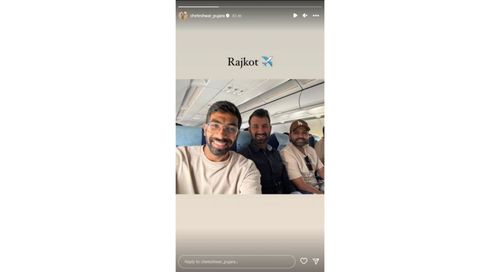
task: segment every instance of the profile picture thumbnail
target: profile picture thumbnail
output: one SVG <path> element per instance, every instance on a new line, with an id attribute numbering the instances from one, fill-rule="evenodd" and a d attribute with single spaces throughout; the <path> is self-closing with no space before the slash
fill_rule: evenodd
<path id="1" fill-rule="evenodd" d="M 178 15 L 179 19 L 183 21 L 186 21 L 188 18 L 188 12 L 186 11 L 180 11 Z"/>

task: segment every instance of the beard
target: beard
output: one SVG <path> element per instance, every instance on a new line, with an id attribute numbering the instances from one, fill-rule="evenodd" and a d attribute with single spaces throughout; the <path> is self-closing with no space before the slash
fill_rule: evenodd
<path id="1" fill-rule="evenodd" d="M 212 137 L 208 137 L 207 145 L 211 153 L 216 156 L 221 156 L 225 155 L 229 152 L 231 147 L 233 144 L 232 140 L 226 139 L 220 139 Z"/>
<path id="2" fill-rule="evenodd" d="M 302 147 L 309 143 L 308 142 L 305 138 L 297 138 L 293 140 L 291 140 L 292 144 L 296 145 L 294 146 Z"/>
<path id="3" fill-rule="evenodd" d="M 267 134 L 255 134 L 254 138 L 253 139 L 255 143 L 260 144 L 266 144 L 269 138 L 269 135 Z"/>

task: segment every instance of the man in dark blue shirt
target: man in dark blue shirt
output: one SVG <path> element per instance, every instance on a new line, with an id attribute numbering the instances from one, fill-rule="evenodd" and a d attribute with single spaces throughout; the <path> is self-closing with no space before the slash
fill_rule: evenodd
<path id="1" fill-rule="evenodd" d="M 299 193 L 295 188 L 289 179 L 287 172 L 280 156 L 279 152 L 267 144 L 272 128 L 270 123 L 270 119 L 268 111 L 264 109 L 258 109 L 253 112 L 249 118 L 249 132 L 252 138 L 251 143 L 243 150 L 240 153 L 247 158 L 253 161 L 261 173 L 261 178 L 262 194 L 282 194 Z"/>

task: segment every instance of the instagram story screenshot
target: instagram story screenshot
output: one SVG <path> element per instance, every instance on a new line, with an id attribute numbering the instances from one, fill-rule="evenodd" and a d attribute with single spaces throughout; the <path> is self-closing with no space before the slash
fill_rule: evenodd
<path id="1" fill-rule="evenodd" d="M 175 109 L 176 155 L 176 271 L 324 271 L 324 196 L 328 191 L 328 180 L 324 152 L 325 99 L 324 62 L 323 1 L 176 1 L 176 105 Z"/>

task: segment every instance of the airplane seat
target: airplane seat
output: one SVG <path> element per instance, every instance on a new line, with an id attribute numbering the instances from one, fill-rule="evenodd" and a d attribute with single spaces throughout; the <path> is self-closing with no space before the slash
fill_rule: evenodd
<path id="1" fill-rule="evenodd" d="M 191 146 L 202 145 L 204 140 L 202 129 L 202 128 L 198 127 L 182 126 L 176 126 L 176 146 Z"/>
<path id="2" fill-rule="evenodd" d="M 275 133 L 271 134 L 268 140 L 267 144 L 269 144 L 273 149 L 277 150 L 277 149 L 279 145 L 279 143 L 277 139 L 275 134 L 273 134 Z"/>
<path id="3" fill-rule="evenodd" d="M 311 135 L 309 138 L 309 139 L 308 143 L 310 147 L 314 148 L 316 142 L 315 138 Z"/>
<path id="4" fill-rule="evenodd" d="M 276 139 L 278 144 L 275 146 L 274 147 L 271 143 L 270 145 L 274 148 L 279 151 L 284 148 L 284 147 L 290 143 L 288 135 L 282 133 L 276 132 L 271 135 L 272 138 L 274 136 Z M 269 141 L 268 142 L 269 144 Z"/>
<path id="5" fill-rule="evenodd" d="M 251 136 L 249 132 L 247 131 L 240 131 L 240 132 L 236 141 L 236 145 L 232 145 L 234 146 L 232 147 L 236 146 L 236 150 L 234 151 L 240 152 L 244 149 L 250 144 L 251 140 Z"/>

